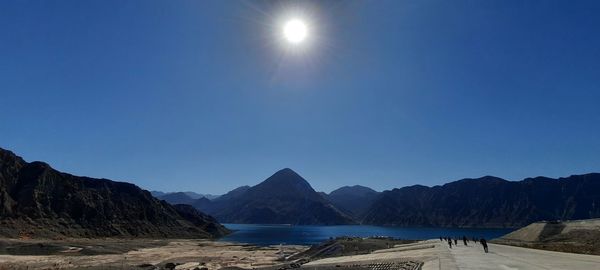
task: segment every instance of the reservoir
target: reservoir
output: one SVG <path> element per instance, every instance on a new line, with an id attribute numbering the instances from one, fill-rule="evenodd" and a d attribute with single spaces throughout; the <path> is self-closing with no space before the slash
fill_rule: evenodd
<path id="1" fill-rule="evenodd" d="M 381 236 L 412 240 L 435 239 L 441 237 L 460 237 L 465 236 L 469 238 L 475 237 L 489 239 L 497 238 L 514 230 L 512 229 L 484 229 L 462 228 L 413 228 L 358 225 L 322 226 L 308 225 L 294 225 L 262 224 L 223 224 L 229 229 L 235 232 L 220 239 L 222 241 L 253 244 L 258 245 L 294 244 L 303 245 L 310 245 L 319 243 L 332 237 L 345 236 L 362 237 Z"/>

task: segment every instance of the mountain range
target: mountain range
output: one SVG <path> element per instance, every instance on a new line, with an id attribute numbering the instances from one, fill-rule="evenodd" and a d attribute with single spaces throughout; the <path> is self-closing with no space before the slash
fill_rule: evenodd
<path id="1" fill-rule="evenodd" d="M 314 190 L 307 181 L 291 169 L 287 168 L 277 172 L 259 184 L 252 187 L 241 187 L 208 203 L 204 200 L 204 205 L 196 203 L 196 207 L 214 216 L 220 221 L 226 223 L 269 223 L 303 225 L 311 224 L 332 225 L 354 223 L 353 219 L 339 210 Z"/>
<path id="2" fill-rule="evenodd" d="M 219 197 L 219 195 L 207 194 L 201 194 L 194 192 L 190 191 L 178 192 L 170 192 L 154 191 L 150 191 L 150 192 L 154 197 L 163 199 L 168 201 L 169 199 L 167 198 L 174 198 L 174 196 L 180 197 L 179 198 L 179 200 L 183 200 L 187 199 L 194 200 L 202 198 L 206 198 L 210 200 L 211 200 L 215 199 Z"/>
<path id="3" fill-rule="evenodd" d="M 595 218 L 600 217 L 600 173 L 591 173 L 582 175 L 575 175 L 564 178 L 555 179 L 544 177 L 528 178 L 521 181 L 509 181 L 496 177 L 490 176 L 474 179 L 464 179 L 439 186 L 429 187 L 419 185 L 386 191 L 380 194 L 365 213 L 361 223 L 368 224 L 406 226 L 448 227 L 522 227 L 534 222 L 545 220 L 567 220 Z"/>
<path id="4" fill-rule="evenodd" d="M 76 176 L 58 171 L 43 162 L 27 162 L 12 152 L 0 148 L 0 235 L 7 237 L 158 237 L 185 238 L 206 238 L 219 237 L 229 232 L 212 217 L 186 204 L 171 205 L 155 198 L 148 192 L 130 183 Z"/>
<path id="5" fill-rule="evenodd" d="M 544 177 L 528 178 L 521 181 L 508 181 L 497 177 L 489 176 L 473 179 L 463 179 L 443 185 L 430 187 L 418 185 L 379 192 L 363 186 L 348 186 L 337 189 L 328 194 L 314 191 L 307 181 L 290 169 L 285 169 L 276 173 L 263 182 L 253 187 L 244 186 L 234 190 L 214 200 L 203 198 L 199 200 L 191 200 L 189 204 L 200 210 L 215 216 L 219 221 L 229 223 L 343 224 L 361 224 L 418 227 L 468 227 L 513 228 L 525 226 L 533 222 L 544 220 L 563 220 L 595 218 L 600 217 L 600 174 L 596 173 L 577 175 L 556 179 Z"/>
<path id="6" fill-rule="evenodd" d="M 346 186 L 328 193 L 316 192 L 303 177 L 289 168 L 282 169 L 255 186 L 243 186 L 217 197 L 191 196 L 189 192 L 151 193 L 129 183 L 77 176 L 57 171 L 44 162 L 26 162 L 12 152 L 0 148 L 0 235 L 12 237 L 34 234 L 47 237 L 64 236 L 98 237 L 111 236 L 168 237 L 218 237 L 229 232 L 217 222 L 232 223 L 260 223 L 306 225 L 363 224 L 420 227 L 483 227 L 506 228 L 521 227 L 538 221 L 600 218 L 600 174 L 593 173 L 556 179 L 544 177 L 529 178 L 519 181 L 509 181 L 493 176 L 460 180 L 432 187 L 417 185 L 379 192 L 363 186 Z"/>

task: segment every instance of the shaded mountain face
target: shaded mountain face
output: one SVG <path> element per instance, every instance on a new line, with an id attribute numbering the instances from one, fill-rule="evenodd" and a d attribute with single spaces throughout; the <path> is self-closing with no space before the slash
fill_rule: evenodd
<path id="1" fill-rule="evenodd" d="M 600 173 L 576 175 L 565 178 L 554 179 L 542 177 L 530 178 L 517 182 L 512 182 L 499 178 L 489 176 L 477 179 L 466 179 L 435 187 L 413 186 L 383 192 L 365 213 L 363 223 L 368 224 L 408 226 L 449 227 L 521 227 L 537 221 L 546 220 L 562 220 L 595 218 L 600 217 Z"/>
<path id="2" fill-rule="evenodd" d="M 217 213 L 220 213 L 226 210 L 232 203 L 232 201 L 235 201 L 237 197 L 246 192 L 251 186 L 241 186 L 225 194 L 218 197 L 213 200 L 210 200 L 206 198 L 202 198 L 192 201 L 190 205 L 203 212 L 208 213 L 213 215 Z"/>
<path id="3" fill-rule="evenodd" d="M 299 225 L 318 224 L 322 225 L 345 224 L 353 223 L 352 219 L 337 209 L 314 190 L 307 181 L 291 169 L 282 169 L 258 185 L 228 193 L 213 201 L 210 206 L 195 206 L 200 209 L 204 209 L 215 216 L 219 221 L 229 223 L 256 223 L 279 224 L 295 224 Z"/>
<path id="4" fill-rule="evenodd" d="M 184 192 L 176 192 L 172 193 L 168 193 L 161 196 L 155 197 L 161 200 L 164 200 L 171 204 L 175 205 L 176 204 L 186 204 L 190 205 L 195 200 Z"/>
<path id="5" fill-rule="evenodd" d="M 214 199 L 215 202 L 221 201 L 225 201 L 233 199 L 241 195 L 247 191 L 249 188 L 250 190 L 250 186 L 244 185 L 246 186 L 241 186 L 233 190 L 229 191 L 229 192 Z"/>
<path id="6" fill-rule="evenodd" d="M 324 195 L 335 207 L 343 211 L 357 220 L 361 219 L 364 213 L 371 205 L 380 193 L 370 188 L 358 185 L 354 186 L 346 186 L 335 190 L 328 194 Z"/>
<path id="7" fill-rule="evenodd" d="M 216 206 L 217 204 L 206 198 L 201 198 L 191 202 L 190 205 L 199 210 L 207 213 L 209 212 L 206 210 L 213 210 Z"/>
<path id="8" fill-rule="evenodd" d="M 78 237 L 106 237 L 115 236 L 138 237 L 163 237 L 204 238 L 217 237 L 229 232 L 224 227 L 217 223 L 215 219 L 188 206 L 174 206 L 154 198 L 149 192 L 129 183 L 75 176 L 54 170 L 47 164 L 40 162 L 28 163 L 8 150 L 0 149 L 0 235 L 10 237 L 28 236 L 39 237 L 57 237 L 61 236 Z"/>

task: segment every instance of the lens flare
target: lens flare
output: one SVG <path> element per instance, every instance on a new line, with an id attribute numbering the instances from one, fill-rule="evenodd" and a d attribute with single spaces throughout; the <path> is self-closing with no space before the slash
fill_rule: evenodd
<path id="1" fill-rule="evenodd" d="M 283 31 L 284 36 L 287 41 L 293 44 L 298 44 L 304 41 L 308 35 L 308 29 L 306 25 L 302 20 L 298 19 L 291 19 L 284 24 Z"/>

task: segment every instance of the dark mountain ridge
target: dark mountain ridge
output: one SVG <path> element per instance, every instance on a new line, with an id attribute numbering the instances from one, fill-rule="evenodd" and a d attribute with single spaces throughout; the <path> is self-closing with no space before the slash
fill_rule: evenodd
<path id="1" fill-rule="evenodd" d="M 220 236 L 229 232 L 213 218 L 185 205 L 172 205 L 156 199 L 148 192 L 130 183 L 76 176 L 54 170 L 48 164 L 41 162 L 28 163 L 11 152 L 0 148 L 0 235 L 10 237 L 28 236 L 41 237 L 106 237 L 111 236 L 207 238 Z"/>
<path id="2" fill-rule="evenodd" d="M 408 226 L 447 227 L 521 227 L 537 221 L 546 220 L 559 220 L 584 219 L 600 217 L 600 174 L 593 173 L 556 179 L 544 177 L 528 178 L 521 181 L 508 181 L 497 177 L 487 176 L 476 179 L 464 179 L 439 186 L 429 187 L 416 185 L 382 192 L 365 213 L 362 223 L 366 224 Z"/>

